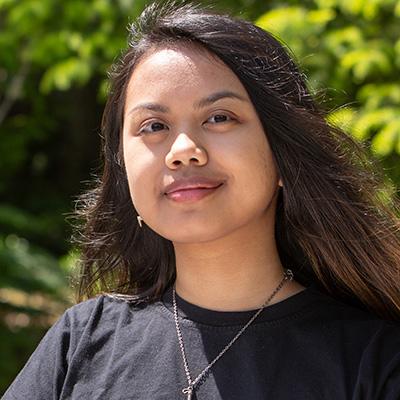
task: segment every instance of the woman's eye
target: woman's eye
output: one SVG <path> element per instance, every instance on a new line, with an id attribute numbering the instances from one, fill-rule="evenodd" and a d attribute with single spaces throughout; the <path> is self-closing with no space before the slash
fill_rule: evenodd
<path id="1" fill-rule="evenodd" d="M 219 123 L 228 122 L 232 120 L 232 119 L 230 116 L 222 114 L 217 114 L 212 116 L 206 121 L 208 122 L 215 123 Z"/>
<path id="2" fill-rule="evenodd" d="M 145 125 L 140 129 L 139 133 L 152 133 L 160 131 L 166 129 L 166 125 L 160 122 L 154 121 Z"/>

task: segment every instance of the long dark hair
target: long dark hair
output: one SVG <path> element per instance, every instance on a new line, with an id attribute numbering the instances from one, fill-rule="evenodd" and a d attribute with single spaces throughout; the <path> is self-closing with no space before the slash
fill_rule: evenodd
<path id="1" fill-rule="evenodd" d="M 157 300 L 175 279 L 175 257 L 172 242 L 162 237 L 145 225 L 139 229 L 130 195 L 121 150 L 121 136 L 126 90 L 131 73 L 143 55 L 151 49 L 169 45 L 193 45 L 200 46 L 223 61 L 237 76 L 247 91 L 262 123 L 275 158 L 278 170 L 284 185 L 279 194 L 276 221 L 276 240 L 282 264 L 293 269 L 297 280 L 305 286 L 313 284 L 333 297 L 369 310 L 383 318 L 398 320 L 400 315 L 400 247 L 398 206 L 383 185 L 383 176 L 375 162 L 368 158 L 363 147 L 337 127 L 328 124 L 324 112 L 319 109 L 308 91 L 305 78 L 281 43 L 270 34 L 247 21 L 214 12 L 193 4 L 169 5 L 150 4 L 130 28 L 129 46 L 111 71 L 111 89 L 102 120 L 104 170 L 94 187 L 81 197 L 77 213 L 84 223 L 77 238 L 81 248 L 81 269 L 78 279 L 77 302 L 106 291 L 130 301 L 149 302 Z"/>

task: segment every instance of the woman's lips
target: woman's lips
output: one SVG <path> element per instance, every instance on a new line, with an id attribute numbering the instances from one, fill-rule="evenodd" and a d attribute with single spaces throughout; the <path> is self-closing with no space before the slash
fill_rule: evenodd
<path id="1" fill-rule="evenodd" d="M 199 200 L 211 194 L 220 188 L 223 185 L 221 184 L 213 188 L 197 188 L 183 189 L 168 193 L 166 193 L 167 198 L 177 202 L 190 202 Z"/>

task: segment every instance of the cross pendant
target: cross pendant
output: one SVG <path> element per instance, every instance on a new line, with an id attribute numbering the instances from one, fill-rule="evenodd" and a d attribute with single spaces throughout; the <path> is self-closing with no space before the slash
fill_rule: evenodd
<path id="1" fill-rule="evenodd" d="M 182 389 L 182 393 L 187 394 L 187 400 L 191 400 L 192 399 L 193 389 L 190 385 L 189 387 Z"/>

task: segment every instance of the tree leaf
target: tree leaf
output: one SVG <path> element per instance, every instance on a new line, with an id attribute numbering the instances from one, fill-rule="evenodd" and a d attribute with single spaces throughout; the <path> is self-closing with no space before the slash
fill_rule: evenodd
<path id="1" fill-rule="evenodd" d="M 371 148 L 375 153 L 381 156 L 385 156 L 389 154 L 395 150 L 395 146 L 398 141 L 400 137 L 400 117 L 391 121 L 380 130 L 374 137 L 372 141 Z"/>

